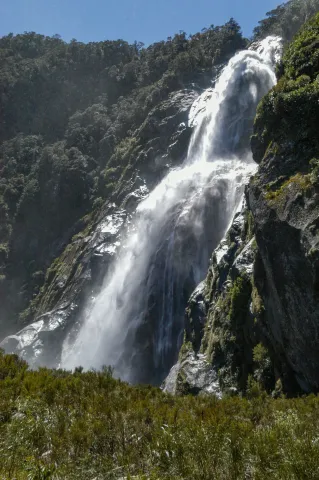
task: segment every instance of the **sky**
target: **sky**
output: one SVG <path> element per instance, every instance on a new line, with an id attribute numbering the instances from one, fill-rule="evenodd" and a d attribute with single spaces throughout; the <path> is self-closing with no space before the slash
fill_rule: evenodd
<path id="1" fill-rule="evenodd" d="M 66 42 L 73 38 L 83 42 L 107 40 L 112 40 L 121 38 L 129 42 L 140 41 L 148 45 L 156 41 L 165 40 L 181 30 L 189 34 L 193 34 L 210 25 L 222 25 L 232 16 L 241 26 L 245 36 L 250 36 L 254 27 L 260 19 L 264 18 L 266 12 L 276 7 L 284 0 L 0 0 L 0 37 L 9 33 L 21 33 L 25 31 L 33 31 L 47 35 L 59 34 Z"/>

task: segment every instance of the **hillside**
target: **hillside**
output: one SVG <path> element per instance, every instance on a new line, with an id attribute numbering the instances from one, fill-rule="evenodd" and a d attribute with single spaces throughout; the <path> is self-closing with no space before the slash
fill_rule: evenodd
<path id="1" fill-rule="evenodd" d="M 128 192 L 133 192 L 138 175 L 152 188 L 172 164 L 182 162 L 191 132 L 188 128 L 178 132 L 178 126 L 186 118 L 187 110 L 198 93 L 209 86 L 221 67 L 234 53 L 247 45 L 247 40 L 242 37 L 239 25 L 232 19 L 221 28 L 213 25 L 199 33 L 188 37 L 183 31 L 173 37 L 145 48 L 139 42 L 131 46 L 123 40 L 84 44 L 75 40 L 67 44 L 58 37 L 45 37 L 32 32 L 19 35 L 9 35 L 0 39 L 0 87 L 1 91 L 0 114 L 0 164 L 1 174 L 0 197 L 1 213 L 0 246 L 0 273 L 1 283 L 0 330 L 2 336 L 15 331 L 54 306 L 62 295 L 54 290 L 55 295 L 46 301 L 43 308 L 38 308 L 39 303 L 43 304 L 42 295 L 29 305 L 44 285 L 45 294 L 49 290 L 44 284 L 57 259 L 74 236 L 89 229 L 96 218 L 103 216 L 109 210 L 105 202 L 113 202 L 119 207 Z M 280 34 L 288 41 L 307 18 L 317 11 L 318 0 L 304 1 L 293 0 L 269 13 L 255 30 L 255 40 L 270 34 Z M 171 108 L 169 124 L 158 127 Z M 155 159 L 164 155 L 169 161 L 162 160 L 162 167 L 154 164 Z M 182 91 L 176 99 L 171 101 L 173 93 Z M 167 150 L 169 144 L 176 144 L 175 149 Z"/>
<path id="2" fill-rule="evenodd" d="M 70 479 L 181 479 L 193 480 L 252 479 L 285 479 L 294 480 L 319 478 L 318 441 L 319 399 L 313 395 L 298 399 L 272 398 L 261 392 L 255 384 L 251 385 L 246 399 L 236 397 L 219 400 L 212 396 L 200 397 L 173 397 L 149 386 L 132 387 L 112 378 L 110 371 L 84 373 L 79 370 L 73 373 L 43 369 L 38 372 L 28 371 L 25 364 L 13 356 L 0 356 L 0 378 L 1 386 L 0 409 L 0 478 L 21 480 Z"/>

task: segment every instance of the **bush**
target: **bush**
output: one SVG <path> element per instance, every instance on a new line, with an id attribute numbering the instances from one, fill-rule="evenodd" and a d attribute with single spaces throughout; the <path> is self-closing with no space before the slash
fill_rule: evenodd
<path id="1" fill-rule="evenodd" d="M 286 479 L 316 478 L 319 471 L 319 449 L 317 441 L 319 422 L 319 398 L 313 395 L 297 399 L 274 399 L 266 395 L 251 378 L 248 390 L 248 399 L 235 397 L 218 400 L 214 397 L 173 397 L 151 386 L 130 386 L 112 377 L 112 372 L 108 367 L 99 372 L 76 369 L 74 373 L 61 370 L 41 369 L 37 371 L 28 370 L 25 362 L 12 355 L 0 354 L 0 447 L 1 451 L 0 478 L 11 479 L 51 479 L 126 478 L 203 480 L 220 479 Z"/>

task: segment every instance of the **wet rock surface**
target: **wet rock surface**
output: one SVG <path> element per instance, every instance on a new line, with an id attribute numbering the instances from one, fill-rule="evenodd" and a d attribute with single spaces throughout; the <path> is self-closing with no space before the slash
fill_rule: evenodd
<path id="1" fill-rule="evenodd" d="M 254 279 L 265 304 L 265 315 L 264 325 L 282 373 L 286 391 L 293 391 L 299 388 L 307 392 L 319 389 L 318 357 L 319 302 L 318 291 L 319 239 L 318 220 L 319 216 L 318 195 L 316 188 L 310 185 L 305 190 L 300 183 L 288 180 L 287 186 L 272 197 L 267 192 L 267 180 L 261 171 L 250 186 L 249 193 L 249 206 L 254 215 L 256 239 L 260 256 L 260 263 Z M 272 164 L 275 159 L 271 156 L 263 160 L 263 170 Z"/>
<path id="2" fill-rule="evenodd" d="M 276 88 L 263 99 L 257 111 L 252 142 L 253 156 L 259 164 L 258 174 L 250 182 L 248 193 L 248 204 L 254 218 L 256 240 L 260 257 L 255 269 L 254 281 L 264 302 L 265 313 L 263 320 L 263 327 L 273 352 L 274 360 L 285 390 L 289 393 L 319 391 L 319 357 L 318 352 L 319 306 L 318 286 L 319 240 L 318 150 L 319 146 L 317 128 L 319 115 L 317 82 L 318 76 L 318 63 L 313 59 L 318 57 L 318 15 L 310 21 L 309 26 L 301 31 L 285 52 L 280 70 L 281 77 Z"/>
<path id="3" fill-rule="evenodd" d="M 172 368 L 163 385 L 163 391 L 169 393 L 176 395 L 181 394 L 192 394 L 196 395 L 201 394 L 212 394 L 220 398 L 221 396 L 221 392 L 216 371 L 213 370 L 211 365 L 207 360 L 205 355 L 201 354 L 196 355 L 192 352 L 189 352 L 181 361 L 175 364 Z"/>
<path id="4" fill-rule="evenodd" d="M 213 253 L 207 277 L 195 290 L 190 299 L 186 310 L 184 340 L 180 353 L 178 362 L 173 368 L 164 383 L 164 389 L 174 393 L 192 393 L 209 392 L 219 396 L 224 392 L 232 393 L 243 390 L 247 381 L 249 373 L 253 373 L 252 350 L 256 342 L 253 330 L 253 316 L 251 312 L 251 299 L 253 266 L 256 254 L 255 247 L 255 240 L 250 229 L 247 205 L 244 201 L 241 210 L 236 214 L 233 222 L 225 237 L 220 243 Z M 237 308 L 241 310 L 238 314 Z"/>
<path id="5" fill-rule="evenodd" d="M 318 63 L 312 59 L 318 56 L 318 16 L 285 51 L 278 73 L 281 77 L 277 85 L 262 101 L 258 107 L 251 144 L 254 159 L 259 165 L 258 172 L 250 181 L 246 191 L 247 205 L 244 223 L 244 235 L 232 236 L 238 226 L 238 218 L 213 255 L 212 262 L 206 281 L 206 317 L 204 333 L 199 350 L 207 355 L 218 375 L 222 392 L 231 386 L 243 391 L 249 374 L 270 391 L 279 383 L 283 391 L 292 395 L 302 392 L 319 392 L 319 363 L 318 346 L 319 316 L 319 189 L 318 135 L 316 129 L 319 117 L 317 80 L 318 76 Z M 203 319 L 199 317 L 190 333 L 186 329 L 184 346 L 195 347 L 188 344 L 202 328 Z M 254 44 L 253 49 L 258 50 L 259 46 Z"/>
<path id="6" fill-rule="evenodd" d="M 46 282 L 42 292 L 30 308 L 29 317 L 34 316 L 35 321 L 30 324 L 15 334 L 7 337 L 0 343 L 0 347 L 11 353 L 17 353 L 27 360 L 32 366 L 45 364 L 53 367 L 59 364 L 63 340 L 73 325 L 81 320 L 80 312 L 88 298 L 92 299 L 103 282 L 104 274 L 116 253 L 120 243 L 120 235 L 126 220 L 126 214 L 121 210 L 116 210 L 115 205 L 108 205 L 108 213 L 96 225 L 92 225 L 92 231 L 75 239 L 47 273 Z"/>

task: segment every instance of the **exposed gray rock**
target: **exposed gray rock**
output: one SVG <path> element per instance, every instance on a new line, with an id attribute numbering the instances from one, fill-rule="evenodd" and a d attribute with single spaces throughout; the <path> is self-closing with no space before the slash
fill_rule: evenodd
<path id="1" fill-rule="evenodd" d="M 206 359 L 205 355 L 201 354 L 195 355 L 194 352 L 189 352 L 183 359 L 182 361 L 173 366 L 169 374 L 164 383 L 163 388 L 164 391 L 175 395 L 179 393 L 189 393 L 198 394 L 200 393 L 213 394 L 219 398 L 221 397 L 221 392 L 218 380 L 217 374 L 214 370 L 211 365 Z"/>
<path id="2" fill-rule="evenodd" d="M 225 236 L 213 253 L 211 263 L 207 277 L 195 290 L 191 296 L 186 310 L 184 342 L 180 352 L 178 363 L 173 367 L 164 384 L 164 389 L 173 393 L 182 393 L 189 392 L 197 394 L 201 392 L 214 393 L 220 396 L 222 391 L 232 392 L 242 390 L 252 366 L 252 344 L 248 325 L 252 324 L 253 317 L 250 311 L 253 267 L 256 253 L 255 242 L 248 224 L 248 212 L 246 202 L 243 201 L 242 207 L 236 214 L 230 228 Z M 242 283 L 238 283 L 242 300 L 241 311 L 234 319 L 231 309 L 234 286 L 239 278 Z"/>
<path id="3" fill-rule="evenodd" d="M 186 311 L 185 320 L 185 334 L 187 339 L 191 342 L 195 352 L 197 353 L 199 351 L 206 321 L 207 313 L 207 303 L 205 299 L 207 288 L 206 281 L 203 281 L 198 285 L 193 293 L 190 298 L 188 304 Z"/>
<path id="4" fill-rule="evenodd" d="M 159 104 L 150 112 L 139 130 L 139 137 L 153 143 L 155 138 L 164 139 L 162 138 L 173 136 L 178 126 L 182 123 L 186 124 L 188 121 L 188 113 L 194 101 L 198 96 L 198 92 L 194 90 L 182 90 L 170 94 L 169 98 Z"/>
<path id="5" fill-rule="evenodd" d="M 254 246 L 256 242 L 254 236 L 237 257 L 234 263 L 232 268 L 235 273 L 239 276 L 239 275 L 243 276 L 245 274 L 251 276 L 253 273 L 255 257 L 255 250 Z"/>
<path id="6" fill-rule="evenodd" d="M 4 349 L 7 353 L 16 353 L 22 358 L 28 361 L 31 367 L 36 367 L 41 365 L 54 366 L 58 364 L 61 347 L 61 339 L 68 327 L 68 321 L 74 309 L 76 309 L 76 305 L 71 304 L 66 306 L 65 310 L 62 309 L 50 312 L 40 317 L 40 319 L 24 328 L 15 335 L 7 337 L 0 343 L 0 347 Z"/>
<path id="7" fill-rule="evenodd" d="M 301 184 L 293 181 L 281 190 L 277 187 L 278 193 L 272 197 L 267 193 L 268 178 L 274 168 L 274 156 L 270 154 L 268 158 L 264 159 L 259 173 L 251 184 L 249 190 L 249 205 L 254 216 L 256 236 L 260 258 L 255 275 L 255 282 L 263 299 L 265 307 L 264 329 L 267 333 L 269 342 L 272 346 L 284 386 L 285 391 L 295 391 L 299 388 L 307 392 L 319 389 L 318 350 L 319 320 L 319 208 L 318 193 L 310 186 L 308 191 L 303 189 Z M 289 158 L 284 168 L 295 165 L 293 159 Z"/>
<path id="8" fill-rule="evenodd" d="M 150 186 L 153 186 L 160 180 L 159 175 L 164 174 L 172 164 L 177 164 L 181 163 L 186 155 L 192 128 L 188 126 L 188 121 L 189 111 L 194 101 L 198 97 L 198 93 L 196 89 L 185 89 L 170 94 L 168 99 L 160 103 L 152 109 L 139 129 L 136 133 L 139 143 L 143 146 L 138 155 L 136 160 L 137 164 L 141 166 L 142 174 Z"/>
<path id="9" fill-rule="evenodd" d="M 5 338 L 0 345 L 7 353 L 17 353 L 29 362 L 31 366 L 46 365 L 54 367 L 59 365 L 63 341 L 66 335 L 76 322 L 81 322 L 80 313 L 84 304 L 89 298 L 93 298 L 103 280 L 105 272 L 117 251 L 120 244 L 121 235 L 128 215 L 122 210 L 118 210 L 115 205 L 108 205 L 107 214 L 100 219 L 87 236 L 82 236 L 74 239 L 72 244 L 68 247 L 60 259 L 56 269 L 48 272 L 44 293 L 36 306 L 35 320 L 30 324 L 15 334 Z M 42 315 L 41 311 L 50 310 Z"/>

